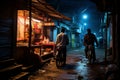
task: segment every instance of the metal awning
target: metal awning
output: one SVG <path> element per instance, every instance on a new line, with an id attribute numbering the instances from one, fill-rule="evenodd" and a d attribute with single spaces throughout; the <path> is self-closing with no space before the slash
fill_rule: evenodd
<path id="1" fill-rule="evenodd" d="M 42 12 L 43 12 L 49 16 L 54 18 L 67 20 L 71 20 L 72 19 L 62 14 L 57 11 L 51 6 L 45 2 L 41 0 L 32 0 L 32 10 L 36 12 L 38 14 Z"/>

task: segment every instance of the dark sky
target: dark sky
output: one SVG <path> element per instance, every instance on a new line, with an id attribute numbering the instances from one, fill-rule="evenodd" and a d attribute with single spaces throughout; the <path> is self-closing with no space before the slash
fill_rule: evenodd
<path id="1" fill-rule="evenodd" d="M 94 32 L 95 29 L 98 29 L 99 25 L 100 25 L 101 17 L 103 17 L 103 13 L 98 10 L 96 6 L 96 4 L 95 4 L 89 0 L 46 0 L 47 4 L 48 3 L 55 8 L 55 9 L 61 13 L 62 13 L 67 16 L 70 17 L 77 16 L 75 17 L 79 18 L 80 23 L 85 21 L 82 19 L 82 15 L 85 14 L 89 15 L 88 16 L 88 19 L 86 21 L 88 25 L 87 26 L 92 28 Z"/>

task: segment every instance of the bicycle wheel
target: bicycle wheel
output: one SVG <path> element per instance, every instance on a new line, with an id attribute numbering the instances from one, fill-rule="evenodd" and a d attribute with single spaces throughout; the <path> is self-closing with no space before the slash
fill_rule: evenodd
<path id="1" fill-rule="evenodd" d="M 92 63 L 92 54 L 90 49 L 87 53 L 87 57 L 90 64 Z"/>
<path id="2" fill-rule="evenodd" d="M 60 53 L 58 50 L 58 53 L 56 57 L 56 65 L 58 68 L 63 66 L 64 62 L 63 59 L 64 61 L 63 57 L 64 59 L 63 54 L 62 50 Z"/>

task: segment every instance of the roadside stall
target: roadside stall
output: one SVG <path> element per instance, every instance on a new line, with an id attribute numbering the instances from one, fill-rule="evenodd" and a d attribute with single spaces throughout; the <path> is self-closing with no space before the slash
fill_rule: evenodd
<path id="1" fill-rule="evenodd" d="M 50 60 L 52 58 L 53 58 L 55 43 L 52 41 L 54 40 L 53 35 L 56 28 L 54 23 L 53 20 L 58 19 L 64 19 L 61 15 L 61 14 L 56 11 L 46 3 L 42 1 L 45 1 L 43 0 L 17 0 L 13 1 L 7 0 L 5 0 L 0 3 L 1 5 L 0 9 L 2 13 L 0 15 L 0 34 L 1 32 L 0 41 L 0 72 L 2 79 L 8 80 L 8 78 L 11 79 L 13 79 L 13 77 L 22 79 L 20 78 L 24 76 L 31 74 L 31 73 L 28 72 L 34 69 L 37 69 L 42 66 L 40 65 L 43 63 Z"/>
<path id="2" fill-rule="evenodd" d="M 46 22 L 46 23 L 43 21 L 36 18 L 34 18 L 34 15 L 31 19 L 31 33 L 30 31 L 30 27 L 29 18 L 30 18 L 28 14 L 29 14 L 29 11 L 25 10 L 18 10 L 17 26 L 17 53 L 19 54 L 18 57 L 19 59 L 21 54 L 21 58 L 22 57 L 20 60 L 21 62 L 21 60 L 23 57 L 23 62 L 27 61 L 27 63 L 32 59 L 34 60 L 36 57 L 34 56 L 37 56 L 37 59 L 41 62 L 40 63 L 44 62 L 52 58 L 54 53 L 54 49 L 55 45 L 53 41 L 50 41 L 50 37 L 54 36 L 53 35 L 49 35 L 51 32 L 52 34 L 52 31 L 50 27 L 49 29 L 50 26 L 54 28 L 51 28 L 54 29 L 55 25 L 54 26 L 54 22 L 49 22 L 51 23 Z"/>
<path id="3" fill-rule="evenodd" d="M 17 16 L 17 33 L 16 50 L 16 54 L 14 55 L 17 61 L 24 64 L 29 64 L 40 63 L 40 64 L 44 62 L 49 61 L 52 57 L 53 59 L 55 44 L 53 41 L 53 36 L 54 36 L 53 32 L 56 27 L 55 26 L 55 22 L 54 24 L 53 19 L 63 19 L 70 20 L 69 18 L 61 14 L 55 10 L 50 6 L 46 3 L 38 0 L 35 0 L 23 1 L 20 0 L 17 2 L 23 4 L 24 2 L 24 7 L 20 5 L 18 5 Z"/>

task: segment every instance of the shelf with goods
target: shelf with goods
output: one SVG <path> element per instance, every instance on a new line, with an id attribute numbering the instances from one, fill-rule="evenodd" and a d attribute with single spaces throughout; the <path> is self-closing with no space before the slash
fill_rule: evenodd
<path id="1" fill-rule="evenodd" d="M 54 42 L 50 42 L 48 43 L 42 43 L 40 47 L 34 47 L 34 54 L 35 54 L 39 55 L 41 62 L 44 62 L 51 59 L 52 57 L 53 59 L 55 46 Z"/>

